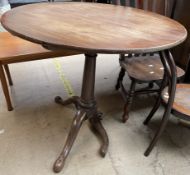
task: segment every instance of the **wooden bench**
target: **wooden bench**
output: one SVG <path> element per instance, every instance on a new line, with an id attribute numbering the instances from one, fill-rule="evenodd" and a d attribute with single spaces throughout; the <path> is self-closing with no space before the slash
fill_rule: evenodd
<path id="1" fill-rule="evenodd" d="M 47 50 L 40 45 L 32 43 L 14 36 L 10 34 L 7 32 L 0 32 L 0 76 L 3 92 L 5 96 L 7 107 L 9 111 L 13 110 L 13 108 L 9 92 L 7 81 L 8 79 L 9 85 L 13 85 L 10 72 L 9 69 L 8 64 L 23 62 L 35 60 L 38 60 L 50 58 L 63 56 L 67 56 L 79 54 L 78 52 L 69 50 L 53 51 L 51 51 Z M 5 77 L 5 73 L 6 71 L 6 75 Z"/>

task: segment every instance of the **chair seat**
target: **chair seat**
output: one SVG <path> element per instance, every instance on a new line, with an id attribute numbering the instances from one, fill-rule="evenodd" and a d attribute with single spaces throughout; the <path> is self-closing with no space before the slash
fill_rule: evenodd
<path id="1" fill-rule="evenodd" d="M 154 81 L 161 80 L 163 77 L 164 69 L 160 59 L 158 55 L 156 54 L 153 56 L 148 55 L 146 56 L 142 56 L 127 58 L 124 60 L 120 61 L 121 66 L 126 70 L 130 78 L 136 79 L 136 80 L 144 82 Z M 177 67 L 177 76 L 178 78 L 183 76 L 185 73 L 181 68 Z"/>
<path id="2" fill-rule="evenodd" d="M 174 112 L 178 112 L 178 117 L 182 116 L 183 117 L 187 117 L 185 118 L 186 120 L 188 116 L 188 120 L 190 120 L 190 84 L 177 84 L 176 89 L 176 93 L 174 102 L 173 106 L 173 110 Z M 167 103 L 169 95 L 168 97 L 168 89 L 167 87 L 163 90 L 162 94 L 162 98 L 165 103 Z M 179 115 L 180 114 L 182 115 Z"/>

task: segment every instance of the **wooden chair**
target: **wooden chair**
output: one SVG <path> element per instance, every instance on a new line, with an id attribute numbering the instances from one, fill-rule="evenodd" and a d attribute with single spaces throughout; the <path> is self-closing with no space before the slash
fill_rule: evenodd
<path id="1" fill-rule="evenodd" d="M 13 110 L 13 106 L 11 100 L 7 83 L 7 79 L 8 79 L 9 85 L 12 86 L 13 84 L 11 76 L 9 69 L 8 64 L 23 62 L 37 60 L 45 59 L 50 58 L 63 56 L 67 56 L 79 54 L 78 52 L 69 50 L 51 51 L 48 50 L 44 48 L 40 45 L 36 44 L 30 42 L 19 38 L 12 35 L 7 32 L 0 32 L 0 78 L 7 105 L 7 107 L 9 111 Z M 5 77 L 5 73 L 6 71 L 6 75 Z"/>
<path id="2" fill-rule="evenodd" d="M 182 119 L 190 121 L 190 84 L 177 84 L 176 87 L 176 92 L 174 101 L 172 110 L 171 112 L 176 116 Z M 165 87 L 162 93 L 161 97 L 164 103 L 166 104 L 168 100 L 169 96 L 168 95 L 168 87 Z M 150 120 L 151 120 L 154 115 L 156 111 L 155 111 L 150 115 L 148 116 L 144 122 L 144 124 L 148 124 Z M 159 104 L 160 106 L 160 103 Z"/>
<path id="3" fill-rule="evenodd" d="M 181 119 L 187 120 L 190 121 L 190 84 L 177 84 L 176 89 L 175 99 L 173 104 L 172 113 L 177 117 Z M 167 87 L 163 90 L 162 94 L 162 98 L 165 104 L 168 100 L 168 89 Z"/>
<path id="4" fill-rule="evenodd" d="M 158 92 L 160 88 L 152 90 L 154 83 L 160 84 L 159 83 L 163 77 L 163 72 L 164 72 L 162 63 L 161 62 L 158 54 L 154 53 L 148 53 L 146 54 L 136 54 L 120 55 L 120 62 L 121 68 L 117 82 L 116 87 L 117 91 L 120 87 L 126 102 L 124 106 L 124 112 L 122 118 L 123 122 L 126 122 L 129 117 L 129 112 L 133 97 L 136 94 L 149 93 Z M 173 16 L 173 14 L 176 2 L 175 1 L 165 0 L 127 0 L 123 1 L 117 0 L 114 2 L 119 5 L 123 5 L 130 6 L 150 11 L 158 13 L 167 16 Z M 125 72 L 127 72 L 130 79 L 131 79 L 131 83 L 129 91 L 127 92 L 124 87 L 123 82 L 123 78 L 125 74 Z M 149 84 L 147 88 L 137 90 L 135 89 L 137 83 L 147 83 Z M 178 67 L 177 68 L 177 74 L 178 78 L 179 78 L 183 77 L 184 73 L 184 71 Z"/>
<path id="5" fill-rule="evenodd" d="M 177 84 L 176 88 L 176 92 L 174 101 L 173 106 L 171 112 L 177 117 L 184 120 L 190 121 L 190 84 Z M 157 101 L 154 106 L 154 107 L 144 122 L 145 125 L 147 125 L 154 115 L 159 107 L 161 103 L 161 99 L 160 101 L 161 98 L 165 104 L 168 102 L 169 95 L 168 94 L 168 87 L 167 87 L 162 91 L 161 96 L 162 97 L 158 97 Z M 146 156 L 148 156 L 150 152 L 151 151 L 158 140 L 159 137 L 158 138 L 155 134 L 155 136 L 147 149 L 144 154 Z M 165 128 L 168 121 L 168 117 L 167 119 L 165 114 L 165 118 L 163 117 L 160 125 L 160 129 L 162 126 L 162 129 L 158 132 L 157 133 L 158 136 L 160 136 L 163 131 Z"/>

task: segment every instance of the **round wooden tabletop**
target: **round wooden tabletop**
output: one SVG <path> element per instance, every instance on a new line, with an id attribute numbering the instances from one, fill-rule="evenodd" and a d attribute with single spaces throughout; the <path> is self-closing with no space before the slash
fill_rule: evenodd
<path id="1" fill-rule="evenodd" d="M 179 23 L 166 17 L 153 13 L 128 7 L 118 6 L 105 4 L 93 3 L 69 2 L 71 3 L 41 3 L 23 6 L 11 10 L 3 15 L 1 21 L 3 26 L 10 32 L 15 35 L 33 42 L 48 46 L 52 49 L 60 49 L 64 48 L 75 49 L 86 52 L 109 53 L 131 53 L 153 52 L 171 48 L 179 44 L 184 41 L 187 35 L 186 29 Z"/>

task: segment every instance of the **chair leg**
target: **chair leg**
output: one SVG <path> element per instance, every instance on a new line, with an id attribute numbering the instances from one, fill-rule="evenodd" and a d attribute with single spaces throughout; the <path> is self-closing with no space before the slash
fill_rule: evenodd
<path id="1" fill-rule="evenodd" d="M 143 123 L 144 125 L 148 125 L 149 122 L 152 118 L 158 109 L 161 103 L 161 94 L 164 88 L 166 87 L 167 83 L 167 78 L 165 73 L 160 87 L 157 99 L 155 104 L 148 116 L 144 121 Z"/>
<path id="2" fill-rule="evenodd" d="M 10 72 L 9 67 L 6 63 L 4 66 L 4 67 L 8 80 L 10 86 L 14 85 L 13 84 L 13 83 Z"/>
<path id="3" fill-rule="evenodd" d="M 115 88 L 117 91 L 120 87 L 120 84 L 123 80 L 123 78 L 125 74 L 125 70 L 126 69 L 122 68 L 120 70 L 119 76 L 117 80 L 117 84 L 116 84 Z"/>
<path id="4" fill-rule="evenodd" d="M 176 88 L 176 82 L 177 78 L 176 73 L 176 68 L 175 63 L 172 56 L 169 51 L 168 52 L 167 50 L 160 53 L 161 60 L 163 63 L 165 71 L 166 72 L 169 83 L 168 91 L 169 95 L 168 103 L 167 103 L 165 111 L 159 128 L 156 133 L 148 148 L 147 149 L 144 154 L 146 156 L 148 156 L 154 147 L 157 142 L 159 138 L 163 132 L 167 124 L 169 119 L 172 106 L 174 101 Z"/>
<path id="5" fill-rule="evenodd" d="M 154 106 L 148 116 L 143 123 L 144 125 L 148 125 L 149 122 L 152 118 L 158 109 L 161 103 L 161 97 L 159 96 Z"/>
<path id="6" fill-rule="evenodd" d="M 7 105 L 8 111 L 12 111 L 13 109 L 11 101 L 9 92 L 6 79 L 5 74 L 3 68 L 2 64 L 1 66 L 0 64 L 0 76 L 2 87 L 6 101 Z"/>
<path id="7" fill-rule="evenodd" d="M 126 102 L 124 106 L 124 112 L 122 118 L 123 123 L 124 123 L 128 120 L 129 116 L 129 113 L 130 107 L 132 103 L 133 98 L 135 91 L 136 82 L 133 78 L 132 80 L 129 92 L 127 98 Z"/>

